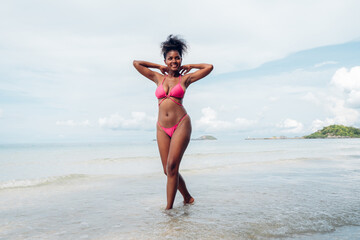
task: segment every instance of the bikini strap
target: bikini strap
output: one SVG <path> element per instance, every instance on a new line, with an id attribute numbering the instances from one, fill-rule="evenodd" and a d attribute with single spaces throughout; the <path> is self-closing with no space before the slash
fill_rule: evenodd
<path id="1" fill-rule="evenodd" d="M 179 103 L 173 99 L 172 98 L 172 97 L 165 93 L 165 97 L 163 98 L 162 99 L 159 103 L 158 106 L 160 106 L 160 105 L 164 100 L 168 98 L 174 102 L 175 103 L 179 105 L 180 106 L 184 106 L 180 103 Z M 162 86 L 167 76 L 166 74 L 161 84 Z M 181 82 L 181 75 L 179 75 L 179 80 L 178 84 L 182 83 Z M 170 90 L 169 93 L 170 95 Z"/>
<path id="2" fill-rule="evenodd" d="M 163 98 L 162 99 L 158 104 L 159 107 L 160 105 L 165 99 L 169 99 L 172 100 L 172 101 L 180 106 L 184 106 L 180 103 L 179 103 L 173 99 L 171 98 L 173 97 L 169 97 L 167 96 Z"/>
<path id="3" fill-rule="evenodd" d="M 167 76 L 166 74 L 161 84 L 162 86 Z"/>

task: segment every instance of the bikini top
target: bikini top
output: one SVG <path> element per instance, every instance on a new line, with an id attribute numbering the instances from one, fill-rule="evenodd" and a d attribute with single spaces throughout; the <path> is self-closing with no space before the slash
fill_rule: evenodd
<path id="1" fill-rule="evenodd" d="M 155 96 L 159 99 L 163 99 L 159 102 L 159 106 L 165 99 L 169 98 L 170 99 L 177 104 L 181 106 L 182 106 L 182 104 L 177 102 L 173 99 L 170 97 L 173 97 L 181 99 L 184 97 L 185 92 L 183 88 L 180 83 L 181 81 L 181 76 L 180 74 L 178 84 L 176 84 L 170 91 L 169 89 L 169 94 L 166 94 L 166 93 L 164 89 L 163 84 L 167 76 L 166 75 L 162 82 L 157 88 L 155 92 Z"/>

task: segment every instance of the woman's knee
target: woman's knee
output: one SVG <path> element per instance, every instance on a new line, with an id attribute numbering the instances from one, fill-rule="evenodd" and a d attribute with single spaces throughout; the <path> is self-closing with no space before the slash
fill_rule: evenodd
<path id="1" fill-rule="evenodd" d="M 173 161 L 169 161 L 166 167 L 166 175 L 170 177 L 173 176 L 174 176 L 178 174 L 178 166 L 177 162 Z"/>

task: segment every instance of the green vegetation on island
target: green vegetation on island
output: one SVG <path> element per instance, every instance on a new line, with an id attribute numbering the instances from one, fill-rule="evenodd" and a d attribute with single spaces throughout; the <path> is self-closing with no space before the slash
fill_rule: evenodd
<path id="1" fill-rule="evenodd" d="M 323 128 L 323 129 L 309 135 L 303 137 L 308 139 L 317 138 L 360 138 L 360 128 L 348 127 L 341 125 L 331 125 L 329 126 Z"/>

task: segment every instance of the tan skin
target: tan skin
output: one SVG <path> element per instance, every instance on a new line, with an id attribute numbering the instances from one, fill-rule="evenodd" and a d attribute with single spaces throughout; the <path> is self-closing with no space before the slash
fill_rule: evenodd
<path id="1" fill-rule="evenodd" d="M 188 191 L 184 180 L 179 172 L 179 167 L 181 160 L 190 140 L 191 132 L 191 121 L 189 116 L 186 116 L 179 124 L 171 138 L 157 124 L 157 141 L 164 172 L 167 177 L 167 204 L 166 209 L 172 209 L 177 189 L 182 194 L 185 204 L 193 203 L 194 199 Z M 178 84 L 180 75 L 184 74 L 182 77 L 181 85 L 184 90 L 191 84 L 205 77 L 212 71 L 213 67 L 211 64 L 195 64 L 181 65 L 182 59 L 178 51 L 172 50 L 167 53 L 164 60 L 165 66 L 144 61 L 140 61 L 134 60 L 133 65 L 140 73 L 155 83 L 157 86 L 161 84 L 167 72 L 167 76 L 163 84 L 164 91 L 168 94 L 173 87 Z M 166 128 L 170 128 L 177 124 L 182 117 L 186 114 L 184 107 L 180 106 L 169 99 L 165 99 L 159 106 L 158 121 L 160 125 Z M 172 99 L 182 104 L 182 99 L 172 97 Z M 151 70 L 151 68 L 159 69 L 162 74 Z M 198 69 L 196 72 L 189 73 L 192 69 Z"/>

